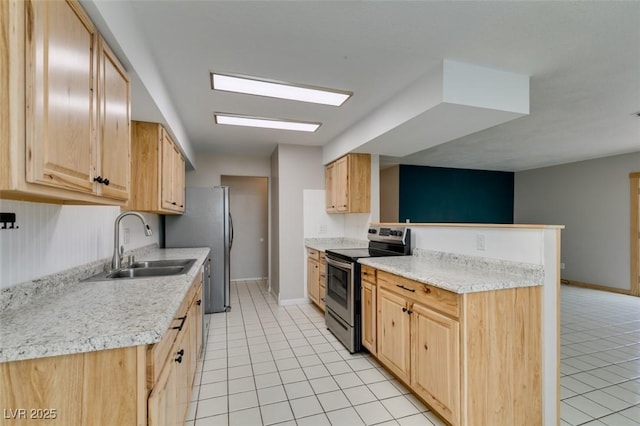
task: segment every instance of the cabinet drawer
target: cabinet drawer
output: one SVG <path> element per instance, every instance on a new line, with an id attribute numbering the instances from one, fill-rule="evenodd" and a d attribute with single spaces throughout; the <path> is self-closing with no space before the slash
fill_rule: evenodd
<path id="1" fill-rule="evenodd" d="M 363 265 L 361 267 L 361 274 L 362 280 L 367 281 L 374 284 L 376 283 L 376 274 L 377 270 L 374 268 L 369 266 Z"/>
<path id="2" fill-rule="evenodd" d="M 311 248 L 307 248 L 307 256 L 315 260 L 319 260 L 319 251 Z"/>
<path id="3" fill-rule="evenodd" d="M 152 389 L 158 381 L 162 369 L 174 343 L 174 342 L 179 330 L 173 328 L 179 326 L 179 321 L 173 320 L 169 328 L 161 341 L 148 347 L 147 366 L 147 389 Z"/>
<path id="4" fill-rule="evenodd" d="M 459 295 L 439 288 L 395 275 L 382 271 L 378 271 L 378 285 L 386 287 L 390 290 L 405 297 L 424 304 L 433 309 L 456 318 L 459 318 Z"/>

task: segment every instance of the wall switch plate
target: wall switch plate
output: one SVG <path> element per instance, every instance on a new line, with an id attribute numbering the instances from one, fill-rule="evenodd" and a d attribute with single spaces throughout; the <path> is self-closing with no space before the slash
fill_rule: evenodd
<path id="1" fill-rule="evenodd" d="M 560 269 L 563 270 L 565 269 L 565 263 L 561 263 L 560 265 Z"/>
<path id="2" fill-rule="evenodd" d="M 476 249 L 481 251 L 485 251 L 486 249 L 486 235 L 484 234 L 477 234 L 476 237 Z"/>

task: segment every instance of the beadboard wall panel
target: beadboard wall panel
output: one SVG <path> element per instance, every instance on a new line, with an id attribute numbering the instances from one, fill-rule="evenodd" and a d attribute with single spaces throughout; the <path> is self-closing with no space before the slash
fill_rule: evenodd
<path id="1" fill-rule="evenodd" d="M 113 251 L 114 221 L 120 212 L 120 207 L 104 206 L 73 206 L 5 200 L 0 200 L 0 211 L 16 213 L 18 229 L 8 229 L 0 230 L 0 289 L 5 288 L 97 260 L 111 256 Z M 124 243 L 125 228 L 129 228 L 129 242 L 123 246 L 128 250 L 159 242 L 159 215 L 143 214 L 154 233 L 152 237 L 145 237 L 140 221 L 133 217 L 125 217 L 121 224 L 121 243 Z"/>

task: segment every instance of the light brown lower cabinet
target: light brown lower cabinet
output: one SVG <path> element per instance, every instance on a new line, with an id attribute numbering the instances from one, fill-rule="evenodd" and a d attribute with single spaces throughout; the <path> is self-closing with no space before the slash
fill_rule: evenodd
<path id="1" fill-rule="evenodd" d="M 184 424 L 196 370 L 196 364 L 202 344 L 201 331 L 197 326 L 201 321 L 201 274 L 197 275 L 173 322 L 161 342 L 151 345 L 144 345 L 19 361 L 0 363 L 0 406 L 4 408 L 4 415 L 0 417 L 0 426 L 33 425 L 39 421 L 48 425 L 117 425 L 121 426 L 170 425 Z"/>
<path id="2" fill-rule="evenodd" d="M 361 269 L 361 296 L 362 312 L 361 316 L 362 332 L 362 344 L 371 354 L 376 355 L 378 350 L 377 329 L 377 291 L 376 278 L 377 274 L 376 269 L 362 264 Z"/>
<path id="3" fill-rule="evenodd" d="M 326 305 L 325 300 L 326 288 L 325 284 L 326 278 L 326 274 L 325 253 L 311 248 L 307 248 L 307 297 L 322 310 L 324 311 Z"/>
<path id="4" fill-rule="evenodd" d="M 363 323 L 373 327 L 367 316 L 371 287 L 376 289 L 377 314 L 375 332 L 377 339 L 377 352 L 371 352 L 388 370 L 404 383 L 438 415 L 450 424 L 469 426 L 504 425 L 542 425 L 541 346 L 541 287 L 516 288 L 463 294 L 458 294 L 378 270 L 363 281 Z M 363 330 L 363 343 L 366 348 L 371 340 L 365 324 Z"/>
<path id="5" fill-rule="evenodd" d="M 411 383 L 415 391 L 431 405 L 436 407 L 443 416 L 455 424 L 459 423 L 460 373 L 459 340 L 459 322 L 415 302 L 411 307 Z"/>

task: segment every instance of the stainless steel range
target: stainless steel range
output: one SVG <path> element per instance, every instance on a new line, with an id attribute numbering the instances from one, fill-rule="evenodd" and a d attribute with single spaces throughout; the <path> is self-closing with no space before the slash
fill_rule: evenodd
<path id="1" fill-rule="evenodd" d="M 325 316 L 327 328 L 336 336 L 351 353 L 361 350 L 361 280 L 360 265 L 357 261 L 358 258 L 409 255 L 411 251 L 410 229 L 403 227 L 395 227 L 373 226 L 368 229 L 369 248 L 362 248 L 327 250 L 326 255 L 327 268 L 326 273 L 326 307 Z"/>

